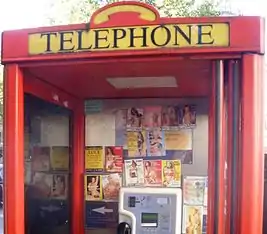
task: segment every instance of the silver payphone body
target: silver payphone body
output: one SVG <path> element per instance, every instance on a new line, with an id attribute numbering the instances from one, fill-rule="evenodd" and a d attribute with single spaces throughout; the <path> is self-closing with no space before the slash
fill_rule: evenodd
<path id="1" fill-rule="evenodd" d="M 137 188 L 129 188 L 125 187 L 120 189 L 119 204 L 119 217 L 118 234 L 180 234 L 182 225 L 181 221 L 182 209 L 182 190 L 179 188 L 151 188 L 147 187 Z"/>

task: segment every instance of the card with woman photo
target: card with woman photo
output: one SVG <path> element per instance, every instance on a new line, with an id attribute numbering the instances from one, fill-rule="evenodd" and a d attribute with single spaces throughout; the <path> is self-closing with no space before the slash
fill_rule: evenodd
<path id="1" fill-rule="evenodd" d="M 68 196 L 68 175 L 60 174 L 53 174 L 52 178 L 53 180 L 52 187 L 51 198 L 55 199 L 59 199 L 66 200 Z"/>
<path id="2" fill-rule="evenodd" d="M 198 176 L 185 176 L 183 182 L 183 194 L 184 204 L 191 205 L 203 205 L 204 203 L 204 199 L 205 187 L 206 177 Z"/>
<path id="3" fill-rule="evenodd" d="M 179 122 L 179 126 L 182 127 L 194 127 L 196 124 L 196 107 L 193 105 L 184 105 L 183 107 L 179 109 L 179 118 L 178 116 Z"/>
<path id="4" fill-rule="evenodd" d="M 183 229 L 182 233 L 187 234 L 202 234 L 203 218 L 203 207 L 201 206 L 184 206 L 183 213 Z"/>
<path id="5" fill-rule="evenodd" d="M 166 106 L 162 108 L 162 115 L 161 119 L 162 123 L 162 127 L 169 128 L 173 127 L 177 127 L 178 125 L 178 119 L 179 117 L 178 112 L 178 107 L 174 106 Z"/>
<path id="6" fill-rule="evenodd" d="M 142 108 L 141 108 L 132 107 L 127 110 L 127 128 L 129 129 L 142 128 L 143 126 L 143 122 L 144 112 Z"/>
<path id="7" fill-rule="evenodd" d="M 37 171 L 41 172 L 42 171 L 49 171 L 50 169 L 50 147 L 41 147 L 35 146 L 37 147 L 33 147 L 32 152 L 32 170 L 37 172 Z"/>
<path id="8" fill-rule="evenodd" d="M 105 168 L 106 172 L 117 172 L 121 173 L 123 169 L 123 147 L 115 146 L 106 146 L 105 149 Z"/>
<path id="9" fill-rule="evenodd" d="M 103 198 L 106 200 L 118 200 L 119 196 L 119 192 L 120 188 L 122 185 L 122 178 L 121 174 L 117 173 L 113 173 L 115 174 L 103 175 L 102 174 L 103 190 Z"/>
<path id="10" fill-rule="evenodd" d="M 144 110 L 144 126 L 147 128 L 158 128 L 162 126 L 162 118 L 161 120 L 162 114 L 162 107 L 160 106 L 154 106 L 149 107 L 145 107 Z"/>
<path id="11" fill-rule="evenodd" d="M 136 159 L 134 160 L 125 160 L 124 162 L 125 170 L 124 168 L 125 182 L 126 186 L 144 185 L 144 168 L 143 159 Z"/>
<path id="12" fill-rule="evenodd" d="M 146 135 L 147 137 L 147 155 L 150 156 L 166 156 L 165 143 L 164 130 L 163 132 L 160 128 L 156 129 L 148 130 Z"/>
<path id="13" fill-rule="evenodd" d="M 139 131 L 128 131 L 127 134 L 127 142 L 128 156 L 131 157 L 142 157 L 146 156 L 146 133 L 147 132 L 138 130 Z"/>
<path id="14" fill-rule="evenodd" d="M 181 161 L 179 160 L 162 160 L 162 167 L 163 185 L 165 187 L 181 187 Z"/>
<path id="15" fill-rule="evenodd" d="M 144 175 L 145 185 L 148 186 L 154 187 L 158 186 L 158 187 L 162 185 L 162 161 L 160 160 L 145 160 L 144 163 Z"/>
<path id="16" fill-rule="evenodd" d="M 35 172 L 33 176 L 33 182 L 32 180 L 33 187 L 32 192 L 32 196 L 39 199 L 46 199 L 50 198 L 52 189 L 52 176 L 53 175 L 42 172 Z"/>
<path id="17" fill-rule="evenodd" d="M 86 175 L 85 178 L 85 200 L 90 201 L 97 200 L 101 200 L 103 199 L 102 190 L 102 179 L 101 175 Z"/>

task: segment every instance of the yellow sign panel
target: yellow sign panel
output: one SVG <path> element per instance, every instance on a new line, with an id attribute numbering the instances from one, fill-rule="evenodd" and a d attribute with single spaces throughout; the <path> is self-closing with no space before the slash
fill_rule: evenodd
<path id="1" fill-rule="evenodd" d="M 225 23 L 216 23 L 212 24 L 174 24 L 164 25 L 144 26 L 128 27 L 104 28 L 85 30 L 66 31 L 29 34 L 29 54 L 33 55 L 75 52 L 89 51 L 93 52 L 102 51 L 140 50 L 164 48 L 182 48 L 205 47 L 225 47 L 229 46 L 229 24 Z"/>

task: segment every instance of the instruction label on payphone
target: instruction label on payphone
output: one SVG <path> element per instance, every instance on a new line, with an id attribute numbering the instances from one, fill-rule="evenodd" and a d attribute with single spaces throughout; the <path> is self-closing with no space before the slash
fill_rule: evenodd
<path id="1" fill-rule="evenodd" d="M 129 223 L 132 230 L 131 234 L 146 234 L 150 233 L 157 234 L 176 234 L 181 233 L 181 220 L 182 198 L 182 194 L 181 189 L 161 188 L 122 188 L 120 196 L 119 213 L 119 221 Z"/>

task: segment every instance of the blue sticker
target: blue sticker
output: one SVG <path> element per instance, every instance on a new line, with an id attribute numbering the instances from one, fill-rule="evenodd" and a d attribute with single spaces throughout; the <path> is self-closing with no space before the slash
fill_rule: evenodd
<path id="1" fill-rule="evenodd" d="M 86 100 L 85 103 L 85 113 L 88 114 L 93 114 L 102 112 L 103 106 L 103 101 L 101 100 Z"/>

